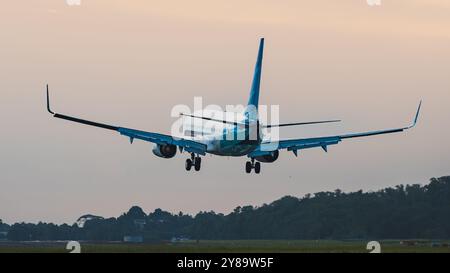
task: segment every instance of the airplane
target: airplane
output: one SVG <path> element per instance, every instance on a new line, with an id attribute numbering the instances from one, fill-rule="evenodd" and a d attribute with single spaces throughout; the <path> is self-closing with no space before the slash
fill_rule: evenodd
<path id="1" fill-rule="evenodd" d="M 221 123 L 226 126 L 211 135 L 192 135 L 181 137 L 139 130 L 96 122 L 53 112 L 50 107 L 49 88 L 47 84 L 47 110 L 53 117 L 117 132 L 121 135 L 129 138 L 131 143 L 136 139 L 154 143 L 153 152 L 156 156 L 167 159 L 172 158 L 177 154 L 177 150 L 189 153 L 190 157 L 185 162 L 185 168 L 188 172 L 194 167 L 195 171 L 200 171 L 202 160 L 201 156 L 208 154 L 231 157 L 248 157 L 245 167 L 245 173 L 251 173 L 253 169 L 257 175 L 261 170 L 261 163 L 273 163 L 278 159 L 280 150 L 286 150 L 292 152 L 297 157 L 300 150 L 319 147 L 328 153 L 328 146 L 337 144 L 347 139 L 395 133 L 403 132 L 416 126 L 422 102 L 420 102 L 412 124 L 406 127 L 357 133 L 309 138 L 278 140 L 274 141 L 265 139 L 263 129 L 291 126 L 296 126 L 340 122 L 340 120 L 331 120 L 265 125 L 261 124 L 258 114 L 259 99 L 264 47 L 264 37 L 260 42 L 250 95 L 247 105 L 241 114 L 242 118 L 237 121 L 228 121 L 224 119 L 214 119 L 205 116 L 179 113 L 184 116 L 205 121 Z M 229 135 L 241 137 L 229 139 Z"/>

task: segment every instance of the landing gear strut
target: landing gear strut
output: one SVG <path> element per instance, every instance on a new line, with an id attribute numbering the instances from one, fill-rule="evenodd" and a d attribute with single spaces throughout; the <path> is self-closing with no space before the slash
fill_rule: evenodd
<path id="1" fill-rule="evenodd" d="M 247 161 L 245 167 L 246 173 L 251 173 L 251 170 L 254 169 L 256 174 L 259 174 L 261 170 L 261 166 L 260 162 L 255 162 L 255 159 L 252 158 L 251 161 Z"/>
<path id="2" fill-rule="evenodd" d="M 185 167 L 186 171 L 190 171 L 194 166 L 195 171 L 200 171 L 201 167 L 201 157 L 199 156 L 195 156 L 195 155 L 193 152 L 191 155 L 191 158 L 186 160 Z"/>

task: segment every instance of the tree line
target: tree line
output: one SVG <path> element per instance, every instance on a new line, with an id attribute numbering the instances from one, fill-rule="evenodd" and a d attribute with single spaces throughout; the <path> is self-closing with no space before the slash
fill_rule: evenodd
<path id="1" fill-rule="evenodd" d="M 271 203 L 258 207 L 248 206 L 238 207 L 232 212 L 226 215 L 212 211 L 201 212 L 194 216 L 181 213 L 174 214 L 158 209 L 147 215 L 140 207 L 133 207 L 127 212 L 116 218 L 90 217 L 81 228 L 78 224 L 68 225 L 57 225 L 50 223 L 31 224 L 27 223 L 18 223 L 8 226 L 0 221 L 0 231 L 8 230 L 7 239 L 13 241 L 48 240 L 122 241 L 124 236 L 142 236 L 145 241 L 154 241 L 169 240 L 174 237 L 185 237 L 196 240 L 227 240 L 280 239 L 293 240 L 334 239 L 402 239 L 422 238 L 427 239 L 450 239 L 450 176 L 431 179 L 427 185 L 401 185 L 372 192 L 359 191 L 347 193 L 338 190 L 331 192 L 321 192 L 307 195 L 301 198 L 287 196 Z"/>

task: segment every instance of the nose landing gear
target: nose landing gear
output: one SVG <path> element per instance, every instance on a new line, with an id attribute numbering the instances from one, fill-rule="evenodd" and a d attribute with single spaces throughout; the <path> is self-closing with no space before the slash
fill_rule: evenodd
<path id="1" fill-rule="evenodd" d="M 201 167 L 201 157 L 199 156 L 194 156 L 196 155 L 192 153 L 191 156 L 191 158 L 186 160 L 185 165 L 185 166 L 186 171 L 190 171 L 194 166 L 195 171 L 200 171 Z"/>
<path id="2" fill-rule="evenodd" d="M 255 159 L 252 158 L 251 161 L 247 161 L 246 164 L 245 169 L 246 173 L 251 173 L 252 169 L 254 169 L 256 174 L 259 174 L 261 170 L 261 163 L 259 162 L 255 162 Z"/>

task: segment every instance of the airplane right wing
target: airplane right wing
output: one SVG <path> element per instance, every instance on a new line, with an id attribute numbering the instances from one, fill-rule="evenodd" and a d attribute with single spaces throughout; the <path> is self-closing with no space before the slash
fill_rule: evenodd
<path id="1" fill-rule="evenodd" d="M 346 139 L 378 135 L 395 133 L 402 132 L 409 129 L 413 128 L 417 123 L 421 107 L 422 102 L 420 102 L 413 122 L 410 126 L 406 127 L 383 130 L 365 132 L 332 136 L 299 139 L 281 140 L 277 142 L 276 141 L 266 142 L 261 143 L 259 147 L 253 152 L 249 154 L 249 157 L 255 157 L 263 155 L 270 154 L 277 150 L 285 149 L 293 152 L 297 156 L 299 150 L 307 149 L 311 148 L 320 147 L 326 152 L 329 151 L 327 147 L 331 145 L 335 145 Z"/>

